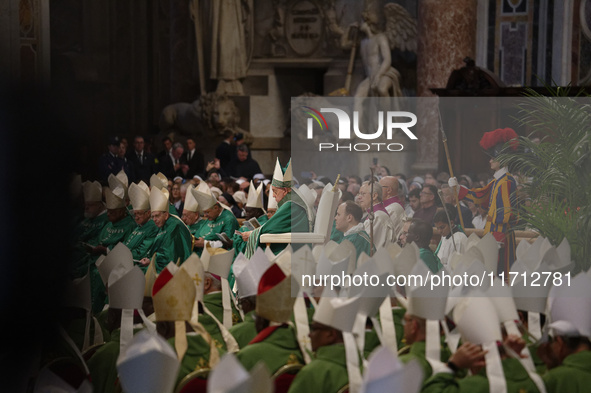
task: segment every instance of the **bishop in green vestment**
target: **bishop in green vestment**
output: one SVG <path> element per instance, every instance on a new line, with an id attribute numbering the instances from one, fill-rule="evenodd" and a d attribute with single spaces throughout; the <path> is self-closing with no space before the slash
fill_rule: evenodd
<path id="1" fill-rule="evenodd" d="M 137 265 L 142 258 L 148 258 L 152 257 L 149 253 L 159 230 L 154 221 L 150 220 L 151 210 L 134 210 L 134 216 L 137 226 L 126 238 L 123 243 L 129 248 L 132 253 L 134 261 Z M 140 266 L 145 273 L 147 266 Z"/>
<path id="2" fill-rule="evenodd" d="M 455 393 L 487 393 L 490 391 L 489 384 L 489 380 L 486 375 L 486 368 L 481 368 L 479 372 L 473 375 L 458 379 L 451 373 L 441 372 L 434 375 L 425 382 L 421 393 L 434 393 L 438 392 Z M 502 367 L 506 383 L 507 393 L 521 393 L 525 392 L 532 393 L 540 392 L 525 369 L 517 359 L 511 358 L 506 358 L 501 360 Z M 561 390 L 561 392 L 570 392 L 574 390 Z"/>
<path id="3" fill-rule="evenodd" d="M 245 314 L 243 322 L 238 323 L 233 326 L 229 330 L 230 334 L 234 337 L 238 344 L 241 349 L 245 347 L 256 337 L 257 333 L 255 325 L 255 311 L 251 310 Z"/>
<path id="4" fill-rule="evenodd" d="M 159 229 L 153 244 L 148 255 L 156 254 L 155 267 L 158 274 L 171 262 L 184 261 L 190 256 L 192 248 L 193 239 L 186 225 L 176 215 L 171 215 L 168 211 L 168 198 L 164 192 L 154 186 L 150 193 L 149 199 L 152 219 Z M 144 258 L 140 260 L 140 265 L 144 266 L 148 266 L 150 262 L 150 258 Z"/>
<path id="5" fill-rule="evenodd" d="M 545 361 L 549 369 L 543 377 L 548 393 L 561 392 L 588 392 L 591 386 L 591 346 L 587 337 L 568 337 L 559 336 L 552 337 L 550 343 L 544 344 L 546 352 Z"/>
<path id="6" fill-rule="evenodd" d="M 232 238 L 233 234 L 239 227 L 238 221 L 231 211 L 222 208 L 219 203 L 215 202 L 215 204 L 209 208 L 203 211 L 204 215 L 207 219 L 198 233 L 199 237 L 196 234 L 195 245 L 195 250 L 199 256 L 201 255 L 205 246 L 206 241 L 212 242 L 214 247 L 221 247 L 223 244 L 217 234 L 225 233 L 228 238 Z"/>
<path id="7" fill-rule="evenodd" d="M 171 262 L 177 263 L 180 258 L 181 263 L 188 258 L 191 251 L 192 241 L 192 237 L 186 225 L 177 217 L 164 212 L 152 212 L 152 218 L 159 229 L 149 254 L 156 254 L 156 270 L 158 274 Z M 147 266 L 151 260 L 145 258 L 143 263 Z M 163 223 L 164 216 L 168 216 Z"/>
<path id="8" fill-rule="evenodd" d="M 336 393 L 349 382 L 346 364 L 345 345 L 341 342 L 323 346 L 316 349 L 315 356 L 311 362 L 300 370 L 293 381 L 287 393 L 304 393 L 317 392 Z"/>
<path id="9" fill-rule="evenodd" d="M 272 375 L 283 366 L 286 365 L 299 364 L 304 365 L 304 361 L 296 336 L 295 329 L 287 324 L 277 326 L 270 326 L 262 329 L 252 341 L 246 346 L 236 353 L 237 358 L 247 370 L 251 370 L 259 361 L 263 361 Z"/>
<path id="10" fill-rule="evenodd" d="M 151 212 L 149 198 L 150 194 L 146 184 L 142 182 L 138 184 L 132 183 L 129 188 L 128 193 L 132 208 L 132 213 L 137 226 L 127 237 L 123 243 L 129 248 L 132 253 L 135 264 L 138 264 L 145 274 L 147 267 L 139 263 L 145 258 L 152 258 L 150 252 L 159 229 L 151 218 Z"/>

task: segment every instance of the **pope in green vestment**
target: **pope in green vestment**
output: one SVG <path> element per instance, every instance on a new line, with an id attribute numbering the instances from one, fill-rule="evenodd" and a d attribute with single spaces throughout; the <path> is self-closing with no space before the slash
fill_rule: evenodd
<path id="1" fill-rule="evenodd" d="M 296 337 L 296 333 L 294 328 L 286 324 L 279 326 L 268 327 L 264 329 L 246 346 L 236 353 L 237 358 L 247 370 L 251 370 L 259 361 L 263 361 L 272 375 L 283 366 L 286 365 L 299 364 L 304 365 L 305 363 Z"/>
<path id="2" fill-rule="evenodd" d="M 248 238 L 245 256 L 249 259 L 254 253 L 256 248 L 260 246 L 260 236 L 264 234 L 277 234 L 299 232 L 312 232 L 312 224 L 309 218 L 307 205 L 298 194 L 298 193 L 292 190 L 293 182 L 291 159 L 285 168 L 282 168 L 277 158 L 271 185 L 272 187 L 273 198 L 277 201 L 278 208 L 276 212 L 265 224 L 251 232 Z M 272 252 L 276 255 L 282 251 L 287 245 L 287 243 L 272 243 L 270 246 Z"/>
<path id="3" fill-rule="evenodd" d="M 441 392 L 452 393 L 456 392 L 477 393 L 489 393 L 489 381 L 486 375 L 486 369 L 482 368 L 476 375 L 468 376 L 457 380 L 453 374 L 444 372 L 435 374 L 425 382 L 421 393 L 432 393 Z M 522 393 L 526 392 L 531 393 L 540 392 L 529 376 L 527 372 L 517 359 L 509 358 L 501 360 L 507 388 L 507 393 Z M 559 390 L 562 392 L 568 392 L 574 390 Z"/>
<path id="4" fill-rule="evenodd" d="M 290 190 L 284 198 L 278 202 L 278 210 L 265 224 L 251 232 L 247 242 L 245 257 L 249 258 L 253 255 L 256 248 L 260 246 L 260 236 L 264 234 L 277 234 L 295 232 L 307 232 L 311 231 L 310 222 L 308 218 L 306 205 L 297 193 Z M 287 245 L 286 243 L 272 243 L 270 247 L 275 256 L 282 251 Z"/>
<path id="5" fill-rule="evenodd" d="M 171 215 L 159 230 L 154 241 L 152 248 L 148 254 L 152 255 L 156 252 L 156 270 L 159 274 L 171 261 L 176 263 L 179 258 L 181 262 L 185 261 L 190 255 L 192 243 L 192 237 L 186 225 L 177 217 Z"/>
<path id="6" fill-rule="evenodd" d="M 317 349 L 315 357 L 311 362 L 300 370 L 293 381 L 289 389 L 288 393 L 309 393 L 313 392 L 334 393 L 338 392 L 341 388 L 348 384 L 348 376 L 346 362 L 345 347 L 343 343 L 338 343 L 333 345 L 323 346 Z"/>

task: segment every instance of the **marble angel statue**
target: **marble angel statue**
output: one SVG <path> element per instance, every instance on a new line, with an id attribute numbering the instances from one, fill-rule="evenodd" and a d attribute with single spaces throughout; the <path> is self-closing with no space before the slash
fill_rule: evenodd
<path id="1" fill-rule="evenodd" d="M 366 77 L 357 87 L 355 97 L 402 97 L 400 82 L 401 77 L 399 71 L 392 67 L 391 51 L 397 48 L 403 51 L 405 50 L 416 52 L 417 23 L 403 6 L 393 3 L 387 3 L 383 9 L 386 22 L 384 31 L 380 31 L 378 15 L 371 11 L 364 11 L 362 15 L 362 22 L 359 29 L 364 35 L 360 42 L 360 52 Z M 342 36 L 347 37 L 348 33 Z"/>

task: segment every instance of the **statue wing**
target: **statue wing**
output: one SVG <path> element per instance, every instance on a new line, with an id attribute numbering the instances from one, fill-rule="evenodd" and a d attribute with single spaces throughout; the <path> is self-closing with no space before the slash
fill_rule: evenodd
<path id="1" fill-rule="evenodd" d="M 386 26 L 385 35 L 387 36 L 391 50 L 392 49 L 408 50 L 416 53 L 417 47 L 417 22 L 408 12 L 403 6 L 395 3 L 389 3 L 384 6 L 384 13 L 386 20 Z"/>

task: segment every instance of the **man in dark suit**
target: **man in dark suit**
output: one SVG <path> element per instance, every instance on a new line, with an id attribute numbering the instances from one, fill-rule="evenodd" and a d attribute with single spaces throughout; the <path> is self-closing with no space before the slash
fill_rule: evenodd
<path id="1" fill-rule="evenodd" d="M 172 147 L 172 157 L 169 155 L 165 155 L 160 163 L 161 165 L 161 172 L 169 179 L 173 179 L 178 176 L 184 178 L 189 168 L 187 164 L 186 157 L 183 153 L 184 153 L 184 148 L 182 144 L 177 142 Z"/>
<path id="2" fill-rule="evenodd" d="M 247 145 L 243 144 L 237 147 L 237 157 L 230 162 L 228 171 L 229 175 L 237 178 L 242 177 L 249 179 L 252 179 L 255 174 L 262 172 L 258 163 L 253 159 L 249 157 L 250 152 Z"/>
<path id="3" fill-rule="evenodd" d="M 162 161 L 166 155 L 173 157 L 172 156 L 172 145 L 173 143 L 170 137 L 166 136 L 162 138 L 162 142 L 164 149 L 158 153 L 157 157 L 159 161 Z"/>
<path id="4" fill-rule="evenodd" d="M 155 158 L 153 154 L 148 152 L 144 149 L 145 142 L 143 136 L 136 136 L 134 139 L 134 149 L 130 149 L 127 155 L 128 162 L 131 162 L 133 170 L 133 176 L 131 181 L 136 182 L 143 181 L 149 185 L 149 180 L 152 174 L 156 173 Z"/>
<path id="5" fill-rule="evenodd" d="M 188 166 L 188 169 L 184 177 L 184 178 L 188 179 L 192 179 L 195 175 L 204 176 L 205 165 L 204 164 L 204 158 L 202 153 L 196 150 L 196 145 L 194 137 L 187 137 L 187 144 L 188 150 L 185 154 L 185 158 Z"/>
<path id="6" fill-rule="evenodd" d="M 215 157 L 219 160 L 220 166 L 226 172 L 229 164 L 236 155 L 236 146 L 232 145 L 232 141 L 234 137 L 234 132 L 230 129 L 225 129 L 223 132 L 224 139 L 220 145 L 216 148 Z"/>
<path id="7" fill-rule="evenodd" d="M 99 167 L 100 179 L 103 184 L 107 184 L 107 179 L 110 174 L 117 174 L 120 170 L 124 168 L 125 161 L 120 157 L 118 156 L 120 144 L 120 140 L 117 136 L 109 138 L 108 146 L 108 151 L 101 156 L 99 160 Z"/>

